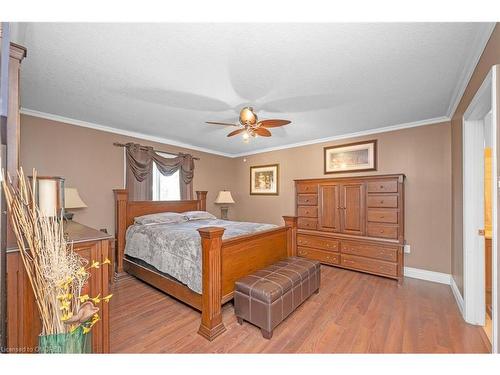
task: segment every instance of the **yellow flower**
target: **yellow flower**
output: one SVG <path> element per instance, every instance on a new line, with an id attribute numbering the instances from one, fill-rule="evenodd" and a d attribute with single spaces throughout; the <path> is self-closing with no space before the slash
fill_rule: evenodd
<path id="1" fill-rule="evenodd" d="M 95 303 L 93 304 L 97 304 L 100 303 L 101 299 L 100 298 L 100 293 L 95 297 L 90 299 Z"/>
<path id="2" fill-rule="evenodd" d="M 80 267 L 80 269 L 76 272 L 77 276 L 82 277 L 82 278 L 86 276 L 87 274 L 87 272 L 84 267 Z"/>
<path id="3" fill-rule="evenodd" d="M 73 316 L 73 313 L 69 311 L 70 312 L 68 312 L 61 317 L 61 320 L 64 321 L 65 321 L 69 319 Z"/>
<path id="4" fill-rule="evenodd" d="M 91 268 L 99 269 L 98 268 L 100 267 L 100 263 L 96 261 L 93 261 L 90 267 Z"/>
<path id="5" fill-rule="evenodd" d="M 91 329 L 87 327 L 84 326 L 83 329 L 83 334 L 85 334 L 89 333 Z"/>
<path id="6" fill-rule="evenodd" d="M 60 302 L 61 305 L 60 310 L 69 310 L 70 308 L 70 302 L 65 300 Z"/>
<path id="7" fill-rule="evenodd" d="M 85 302 L 90 299 L 89 298 L 88 294 L 86 294 L 78 297 L 81 303 Z"/>
<path id="8" fill-rule="evenodd" d="M 111 264 L 111 261 L 107 258 L 100 264 L 104 265 L 107 264 Z"/>
<path id="9" fill-rule="evenodd" d="M 72 298 L 72 294 L 71 293 L 67 293 L 67 294 L 58 295 L 57 298 L 60 301 L 66 300 L 70 300 Z"/>
<path id="10" fill-rule="evenodd" d="M 111 294 L 107 295 L 108 296 L 102 298 L 102 300 L 108 303 L 110 299 L 113 295 L 114 294 Z"/>
<path id="11" fill-rule="evenodd" d="M 100 319 L 99 315 L 98 314 L 94 314 L 91 321 L 90 322 L 89 328 L 92 328 Z"/>

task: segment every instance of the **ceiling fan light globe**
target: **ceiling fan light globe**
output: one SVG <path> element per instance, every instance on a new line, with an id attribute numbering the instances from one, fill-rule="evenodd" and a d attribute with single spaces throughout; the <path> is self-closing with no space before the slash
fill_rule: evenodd
<path id="1" fill-rule="evenodd" d="M 252 107 L 244 107 L 240 112 L 240 122 L 244 125 L 253 125 L 257 123 L 258 119 Z"/>

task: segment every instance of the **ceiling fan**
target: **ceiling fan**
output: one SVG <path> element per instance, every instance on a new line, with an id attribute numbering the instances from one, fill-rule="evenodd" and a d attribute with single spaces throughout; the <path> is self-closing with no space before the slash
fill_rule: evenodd
<path id="1" fill-rule="evenodd" d="M 241 127 L 241 128 L 233 131 L 228 134 L 227 137 L 231 137 L 241 133 L 243 133 L 243 139 L 246 144 L 249 141 L 250 137 L 256 137 L 257 135 L 265 137 L 271 137 L 272 133 L 267 129 L 283 126 L 291 123 L 291 121 L 278 119 L 271 119 L 259 121 L 257 115 L 252 107 L 245 107 L 240 111 L 239 120 L 239 125 L 231 123 L 208 121 L 205 123 L 209 124 Z"/>

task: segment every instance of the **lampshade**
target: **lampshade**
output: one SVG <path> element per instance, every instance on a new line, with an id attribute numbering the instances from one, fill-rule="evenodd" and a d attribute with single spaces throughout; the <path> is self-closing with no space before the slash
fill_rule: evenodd
<path id="1" fill-rule="evenodd" d="M 230 191 L 219 191 L 218 195 L 215 201 L 216 204 L 226 204 L 235 203 L 235 201 L 233 199 Z"/>
<path id="2" fill-rule="evenodd" d="M 50 217 L 59 216 L 63 210 L 64 202 L 64 178 L 58 177 L 37 176 L 35 191 L 36 192 L 35 199 L 42 216 Z M 28 177 L 32 182 L 33 175 Z"/>
<path id="3" fill-rule="evenodd" d="M 84 208 L 88 206 L 83 202 L 83 201 L 79 195 L 78 190 L 75 188 L 65 188 L 65 207 L 66 209 L 79 208 Z"/>

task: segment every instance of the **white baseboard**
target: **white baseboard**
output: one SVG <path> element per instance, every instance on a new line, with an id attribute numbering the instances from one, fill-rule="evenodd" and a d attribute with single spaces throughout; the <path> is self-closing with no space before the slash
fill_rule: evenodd
<path id="1" fill-rule="evenodd" d="M 404 273 L 405 277 L 407 277 L 419 279 L 439 283 L 449 285 L 451 284 L 451 280 L 452 278 L 450 274 L 432 271 L 421 269 L 409 267 L 404 267 Z"/>
<path id="2" fill-rule="evenodd" d="M 459 290 L 457 285 L 456 285 L 455 281 L 452 276 L 451 279 L 451 288 L 456 301 L 459 309 L 462 315 L 463 317 L 464 315 L 464 301 L 462 296 Z"/>
<path id="3" fill-rule="evenodd" d="M 408 267 L 404 267 L 404 273 L 405 277 L 409 277 L 433 282 L 449 285 L 451 289 L 457 304 L 462 316 L 464 316 L 464 301 L 462 296 L 453 278 L 450 274 L 443 273 Z"/>

